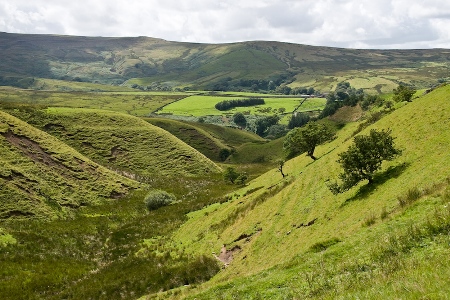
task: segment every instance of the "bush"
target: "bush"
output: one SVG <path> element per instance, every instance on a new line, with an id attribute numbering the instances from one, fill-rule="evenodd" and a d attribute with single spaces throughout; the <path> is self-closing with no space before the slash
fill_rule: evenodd
<path id="1" fill-rule="evenodd" d="M 144 203 L 145 203 L 148 210 L 155 210 L 161 207 L 169 205 L 176 201 L 176 197 L 172 194 L 162 190 L 153 190 L 148 193 L 145 198 Z"/>
<path id="2" fill-rule="evenodd" d="M 232 153 L 229 149 L 225 148 L 222 148 L 219 152 L 219 160 L 223 162 L 227 160 L 227 159 Z"/>
<path id="3" fill-rule="evenodd" d="M 405 101 L 410 102 L 412 101 L 412 97 L 415 93 L 415 90 L 407 86 L 403 85 L 399 85 L 396 89 L 393 90 L 394 94 L 393 99 L 395 102 L 400 102 Z"/>

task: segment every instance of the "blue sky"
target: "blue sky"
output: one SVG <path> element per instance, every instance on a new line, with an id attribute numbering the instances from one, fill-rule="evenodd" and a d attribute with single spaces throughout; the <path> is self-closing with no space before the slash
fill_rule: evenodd
<path id="1" fill-rule="evenodd" d="M 128 0 L 79 0 L 75 1 L 47 0 L 0 0 L 0 31 L 15 33 L 57 34 L 91 36 L 148 36 L 174 41 L 212 43 L 219 43 L 258 40 L 272 40 L 302 44 L 356 48 L 400 49 L 423 48 L 450 48 L 450 0 L 300 0 L 296 1 L 258 0 L 217 0 L 213 1 L 199 0 L 150 0 L 146 1 Z"/>

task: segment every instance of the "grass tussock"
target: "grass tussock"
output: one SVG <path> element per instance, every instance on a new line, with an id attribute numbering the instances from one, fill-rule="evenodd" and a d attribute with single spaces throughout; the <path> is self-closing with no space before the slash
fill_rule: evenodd
<path id="1" fill-rule="evenodd" d="M 318 242 L 314 244 L 310 247 L 310 251 L 315 252 L 319 252 L 323 251 L 332 246 L 340 242 L 341 242 L 341 240 L 335 237 L 321 242 Z"/>

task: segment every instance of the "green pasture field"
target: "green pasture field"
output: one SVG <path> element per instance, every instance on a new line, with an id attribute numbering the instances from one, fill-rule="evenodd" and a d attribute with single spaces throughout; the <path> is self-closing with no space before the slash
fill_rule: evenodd
<path id="1" fill-rule="evenodd" d="M 215 108 L 216 104 L 222 101 L 240 98 L 240 97 L 233 98 L 233 97 L 200 96 L 191 96 L 170 104 L 157 112 L 160 114 L 166 114 L 190 116 L 221 115 L 230 115 L 236 112 L 241 112 L 254 115 L 265 115 L 280 114 L 294 111 L 295 108 L 297 108 L 304 98 L 290 98 L 286 97 L 274 98 L 263 98 L 266 104 L 250 107 L 239 107 L 225 111 L 220 111 Z M 326 102 L 326 98 L 312 98 L 306 100 L 298 111 L 311 111 L 323 109 Z"/>
<path id="2" fill-rule="evenodd" d="M 23 90 L 7 88 L 2 88 L 0 91 L 0 103 L 16 103 L 37 105 L 55 107 L 90 108 L 107 110 L 125 113 L 137 116 L 145 116 L 165 105 L 183 98 L 186 94 L 180 93 L 146 92 L 69 92 L 39 91 Z"/>

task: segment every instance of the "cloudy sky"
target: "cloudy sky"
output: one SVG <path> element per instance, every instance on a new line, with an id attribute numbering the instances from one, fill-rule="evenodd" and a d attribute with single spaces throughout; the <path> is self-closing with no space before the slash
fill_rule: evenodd
<path id="1" fill-rule="evenodd" d="M 14 33 L 60 34 L 90 36 L 148 36 L 174 41 L 218 43 L 254 40 L 272 40 L 302 44 L 359 48 L 450 48 L 450 0 L 444 0 L 256 0 L 77 0 L 0 0 L 0 31 Z"/>

